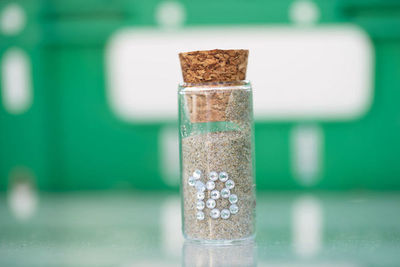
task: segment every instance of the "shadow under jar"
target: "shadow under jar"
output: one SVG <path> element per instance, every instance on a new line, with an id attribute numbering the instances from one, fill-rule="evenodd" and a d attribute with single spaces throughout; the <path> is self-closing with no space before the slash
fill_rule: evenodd
<path id="1" fill-rule="evenodd" d="M 183 83 L 179 86 L 179 110 L 181 177 L 183 233 L 187 239 L 203 241 L 232 241 L 253 238 L 255 233 L 255 193 L 254 170 L 254 151 L 252 95 L 251 84 L 247 81 L 200 83 L 195 84 Z"/>

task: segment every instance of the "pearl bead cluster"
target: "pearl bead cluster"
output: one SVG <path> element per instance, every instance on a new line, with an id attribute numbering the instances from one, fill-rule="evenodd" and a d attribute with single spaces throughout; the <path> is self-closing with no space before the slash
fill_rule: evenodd
<path id="1" fill-rule="evenodd" d="M 196 209 L 198 210 L 196 216 L 197 220 L 204 220 L 205 216 L 204 209 L 206 208 L 210 209 L 209 214 L 211 218 L 216 219 L 220 218 L 224 219 L 228 219 L 233 214 L 237 214 L 239 210 L 238 205 L 237 207 L 238 198 L 236 194 L 232 194 L 231 191 L 235 186 L 235 183 L 232 179 L 231 180 L 226 172 L 222 172 L 218 173 L 214 171 L 209 172 L 208 176 L 208 180 L 205 184 L 201 180 L 202 176 L 202 172 L 197 169 L 193 173 L 188 179 L 188 184 L 196 189 L 196 198 L 197 196 Z M 221 198 L 228 199 L 230 204 L 229 209 L 225 208 L 221 210 L 216 208 L 218 199 Z M 215 190 L 217 181 L 224 183 L 225 187 L 221 191 Z M 209 193 L 210 198 L 205 201 L 206 193 L 206 189 Z"/>

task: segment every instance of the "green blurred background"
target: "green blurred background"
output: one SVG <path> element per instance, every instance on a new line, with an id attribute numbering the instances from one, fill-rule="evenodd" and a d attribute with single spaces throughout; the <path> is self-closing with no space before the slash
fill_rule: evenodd
<path id="1" fill-rule="evenodd" d="M 238 266 L 244 260 L 251 266 L 394 266 L 399 266 L 400 232 L 400 155 L 400 0 L 88 0 L 0 0 L 0 266 L 217 266 L 218 259 L 226 260 L 226 266 Z M 177 52 L 207 48 L 250 48 L 248 75 L 254 88 L 257 198 L 257 242 L 235 249 L 198 246 L 184 241 L 181 233 L 177 108 L 177 86 L 181 79 Z"/>
<path id="2" fill-rule="evenodd" d="M 178 190 L 177 116 L 163 117 L 160 110 L 160 119 L 123 119 L 110 105 L 107 52 L 111 41 L 121 29 L 152 31 L 159 30 L 165 36 L 178 34 L 199 26 L 207 28 L 244 26 L 248 27 L 275 26 L 297 30 L 339 25 L 355 26 L 368 37 L 371 43 L 371 78 L 370 104 L 357 116 L 344 119 L 340 117 L 319 118 L 318 114 L 302 117 L 270 117 L 256 116 L 255 133 L 257 166 L 256 170 L 257 188 L 273 190 L 324 189 L 334 190 L 363 189 L 391 190 L 400 188 L 400 1 L 357 1 L 322 0 L 310 1 L 276 0 L 272 1 L 212 0 L 195 1 L 123 0 L 54 1 L 40 0 L 4 1 L 0 2 L 1 25 L 0 44 L 1 77 L 0 104 L 0 190 L 5 191 L 15 182 L 28 180 L 41 190 L 50 191 L 121 189 Z M 175 97 L 180 76 L 175 76 L 176 86 L 169 88 L 154 88 L 154 92 L 165 90 Z M 19 74 L 17 64 L 27 67 L 24 75 Z M 8 76 L 19 81 L 15 87 Z M 18 63 L 8 63 L 6 58 L 12 58 Z M 176 48 L 185 52 L 186 46 Z M 140 42 L 152 42 L 151 38 Z M 302 170 L 303 162 L 307 167 Z"/>

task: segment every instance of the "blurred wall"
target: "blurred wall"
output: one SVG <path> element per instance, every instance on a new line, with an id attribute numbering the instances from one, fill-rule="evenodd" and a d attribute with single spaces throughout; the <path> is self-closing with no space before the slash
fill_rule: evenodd
<path id="1" fill-rule="evenodd" d="M 25 0 L 0 2 L 0 59 L 1 63 L 0 118 L 0 188 L 4 190 L 16 181 L 29 180 L 43 190 L 105 189 L 116 188 L 157 189 L 177 188 L 179 183 L 178 138 L 175 97 L 177 84 L 181 80 L 176 52 L 193 49 L 241 47 L 250 49 L 249 76 L 254 85 L 257 182 L 258 189 L 400 189 L 400 109 L 398 104 L 400 97 L 400 3 L 395 1 L 335 1 L 329 0 L 219 1 L 101 1 L 63 1 Z M 156 78 L 149 74 L 157 73 Z"/>

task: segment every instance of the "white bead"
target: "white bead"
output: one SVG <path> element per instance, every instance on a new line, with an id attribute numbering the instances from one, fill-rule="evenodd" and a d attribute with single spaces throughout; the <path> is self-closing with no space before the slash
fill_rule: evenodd
<path id="1" fill-rule="evenodd" d="M 196 179 L 200 179 L 202 174 L 202 172 L 200 170 L 196 169 L 193 173 L 193 177 Z"/>
<path id="2" fill-rule="evenodd" d="M 221 194 L 222 198 L 228 198 L 230 195 L 230 190 L 226 188 L 225 188 L 221 190 Z"/>
<path id="3" fill-rule="evenodd" d="M 228 174 L 225 172 L 220 172 L 219 174 L 219 178 L 221 182 L 226 182 L 228 179 Z"/>
<path id="4" fill-rule="evenodd" d="M 203 192 L 197 192 L 197 199 L 199 200 L 203 200 L 205 197 L 205 193 Z"/>
<path id="5" fill-rule="evenodd" d="M 229 209 L 231 213 L 232 214 L 236 214 L 237 213 L 239 209 L 237 205 L 236 204 L 232 204 L 229 208 Z"/>
<path id="6" fill-rule="evenodd" d="M 213 199 L 208 199 L 206 202 L 206 204 L 207 208 L 211 209 L 215 208 L 216 204 L 216 201 Z"/>
<path id="7" fill-rule="evenodd" d="M 215 200 L 218 199 L 219 199 L 220 195 L 220 192 L 218 190 L 214 190 L 212 191 L 211 192 L 211 198 Z"/>
<path id="8" fill-rule="evenodd" d="M 229 201 L 232 205 L 233 204 L 237 203 L 238 199 L 237 195 L 235 194 L 231 194 L 229 197 Z"/>
<path id="9" fill-rule="evenodd" d="M 225 187 L 229 189 L 233 189 L 235 185 L 234 181 L 230 179 L 225 182 Z"/>
<path id="10" fill-rule="evenodd" d="M 224 209 L 220 212 L 222 213 L 220 214 L 222 219 L 228 219 L 230 216 L 230 211 L 228 209 Z"/>
<path id="11" fill-rule="evenodd" d="M 205 205 L 204 201 L 200 201 L 202 200 L 198 201 L 197 200 L 196 207 L 198 210 L 203 210 L 205 206 Z"/>
<path id="12" fill-rule="evenodd" d="M 215 219 L 219 218 L 220 214 L 220 211 L 217 209 L 212 209 L 210 212 L 210 216 L 214 219 Z"/>
<path id="13" fill-rule="evenodd" d="M 204 212 L 200 211 L 198 211 L 196 215 L 197 220 L 204 220 L 205 214 L 204 216 Z"/>
<path id="14" fill-rule="evenodd" d="M 190 176 L 188 180 L 188 184 L 191 186 L 195 186 L 196 181 L 194 177 Z"/>
<path id="15" fill-rule="evenodd" d="M 209 190 L 213 190 L 215 187 L 215 183 L 212 181 L 208 181 L 206 184 L 206 188 Z"/>
<path id="16" fill-rule="evenodd" d="M 196 181 L 195 186 L 195 187 L 198 192 L 203 192 L 207 189 L 206 188 L 203 182 L 199 181 Z"/>
<path id="17" fill-rule="evenodd" d="M 209 173 L 209 179 L 212 181 L 216 181 L 218 178 L 218 173 L 214 171 L 213 171 Z"/>

